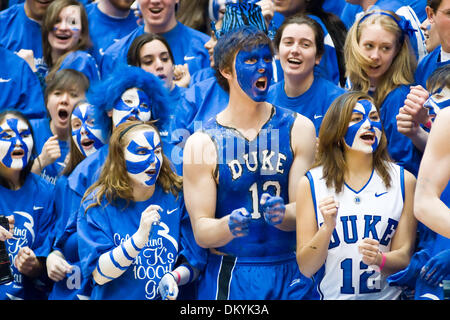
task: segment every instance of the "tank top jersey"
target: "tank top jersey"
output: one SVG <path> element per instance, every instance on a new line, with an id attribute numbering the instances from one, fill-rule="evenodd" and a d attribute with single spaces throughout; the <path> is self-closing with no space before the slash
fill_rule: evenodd
<path id="1" fill-rule="evenodd" d="M 297 114 L 289 110 L 273 106 L 271 115 L 268 121 L 263 125 L 256 138 L 249 142 L 238 130 L 218 124 L 215 118 L 210 119 L 205 125 L 204 132 L 209 135 L 216 146 L 218 163 L 215 171 L 217 186 L 216 208 L 215 217 L 220 218 L 229 214 L 236 209 L 244 207 L 252 216 L 248 236 L 236 238 L 224 246 L 216 249 L 222 252 L 233 256 L 244 257 L 261 257 L 276 256 L 294 251 L 295 245 L 295 232 L 284 232 L 266 223 L 259 207 L 259 201 L 262 194 L 266 192 L 274 196 L 281 196 L 285 203 L 289 203 L 288 190 L 288 183 L 289 171 L 293 161 L 293 152 L 291 146 L 291 130 Z"/>
<path id="2" fill-rule="evenodd" d="M 371 238 L 379 241 L 381 252 L 390 252 L 391 241 L 395 233 L 402 212 L 404 201 L 404 168 L 392 163 L 390 167 L 391 186 L 386 188 L 382 179 L 375 170 L 366 184 L 361 190 L 357 191 L 345 184 L 341 192 L 337 195 L 333 188 L 327 188 L 321 167 L 312 168 L 306 175 L 309 179 L 316 215 L 318 226 L 323 225 L 323 218 L 318 206 L 320 200 L 332 194 L 339 203 L 336 226 L 330 241 L 327 258 L 324 264 L 317 274 L 318 288 L 321 298 L 325 300 L 346 299 L 390 300 L 398 297 L 401 291 L 396 287 L 389 286 L 384 276 L 369 266 L 362 262 L 362 256 L 358 250 L 358 246 L 362 239 Z"/>

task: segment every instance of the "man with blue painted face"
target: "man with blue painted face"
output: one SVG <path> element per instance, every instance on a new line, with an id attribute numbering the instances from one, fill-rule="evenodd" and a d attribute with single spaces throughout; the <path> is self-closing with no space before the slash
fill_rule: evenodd
<path id="1" fill-rule="evenodd" d="M 210 251 L 205 271 L 200 278 L 198 299 L 309 299 L 312 282 L 299 273 L 295 257 L 295 205 L 286 203 L 292 202 L 298 180 L 312 164 L 316 142 L 314 126 L 310 120 L 294 112 L 273 106 L 265 101 L 273 72 L 272 66 L 273 48 L 270 40 L 264 32 L 253 27 L 241 27 L 221 37 L 214 50 L 214 62 L 218 82 L 229 94 L 229 101 L 226 108 L 204 124 L 203 130 L 196 132 L 188 138 L 184 151 L 183 164 L 184 192 L 186 204 L 197 243 Z"/>

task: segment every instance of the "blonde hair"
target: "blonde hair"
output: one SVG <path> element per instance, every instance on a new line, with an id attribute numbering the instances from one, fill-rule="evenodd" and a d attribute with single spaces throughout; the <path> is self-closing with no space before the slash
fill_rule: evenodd
<path id="1" fill-rule="evenodd" d="M 127 121 L 116 128 L 112 133 L 109 144 L 108 156 L 103 167 L 99 179 L 84 193 L 83 201 L 88 197 L 94 201 L 86 209 L 97 206 L 101 206 L 101 203 L 104 197 L 108 204 L 114 204 L 115 200 L 122 199 L 126 200 L 127 204 L 134 200 L 133 195 L 133 190 L 126 167 L 124 150 L 129 142 L 128 136 L 131 137 L 133 132 L 143 128 L 143 126 L 155 131 L 160 138 L 159 132 L 153 121 L 149 122 L 137 121 Z M 182 177 L 178 176 L 171 168 L 170 160 L 162 153 L 163 157 L 163 161 L 157 181 L 157 182 L 167 194 L 170 192 L 177 197 L 182 188 Z M 92 198 L 88 196 L 92 193 Z"/>
<path id="2" fill-rule="evenodd" d="M 396 45 L 397 53 L 390 67 L 381 78 L 377 85 L 374 95 L 375 105 L 380 106 L 388 94 L 400 85 L 407 85 L 414 82 L 414 74 L 417 64 L 416 58 L 411 46 L 409 38 L 404 34 L 394 18 L 400 20 L 400 17 L 391 11 L 378 10 L 378 11 L 368 13 L 355 22 L 349 31 L 344 46 L 344 52 L 346 64 L 346 75 L 349 79 L 353 90 L 368 92 L 370 87 L 370 81 L 365 70 L 370 66 L 372 62 L 362 51 L 359 45 L 361 34 L 363 29 L 368 26 L 378 24 L 385 30 L 395 35 L 397 40 Z M 375 14 L 379 12 L 384 14 Z"/>

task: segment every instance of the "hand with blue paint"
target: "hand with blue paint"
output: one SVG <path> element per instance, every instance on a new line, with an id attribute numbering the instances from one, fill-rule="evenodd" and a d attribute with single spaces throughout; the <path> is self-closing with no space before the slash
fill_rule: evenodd
<path id="1" fill-rule="evenodd" d="M 272 196 L 267 193 L 263 193 L 260 200 L 260 204 L 262 208 L 264 218 L 267 223 L 273 226 L 280 224 L 283 220 L 285 215 L 286 209 L 285 204 L 284 206 L 284 201 L 281 197 L 277 196 Z"/>
<path id="2" fill-rule="evenodd" d="M 437 286 L 445 279 L 450 275 L 450 248 L 439 253 L 434 256 L 423 266 L 420 274 L 421 278 L 428 282 L 429 284 Z"/>
<path id="3" fill-rule="evenodd" d="M 230 213 L 228 224 L 230 232 L 236 237 L 240 237 L 247 236 L 249 231 L 249 225 L 251 221 L 251 216 L 245 208 L 240 208 L 232 211 L 231 215 Z"/>
<path id="4" fill-rule="evenodd" d="M 136 238 L 136 242 L 139 247 L 143 247 L 147 242 L 150 238 L 152 231 L 154 231 L 156 225 L 158 225 L 160 221 L 160 216 L 159 212 L 163 210 L 160 206 L 156 205 L 149 205 L 142 213 L 139 228 L 135 234 Z"/>
<path id="5" fill-rule="evenodd" d="M 160 294 L 162 298 L 162 300 L 174 300 L 177 298 L 179 290 L 178 287 L 175 277 L 171 272 L 167 272 L 161 279 L 158 286 L 158 291 Z"/>

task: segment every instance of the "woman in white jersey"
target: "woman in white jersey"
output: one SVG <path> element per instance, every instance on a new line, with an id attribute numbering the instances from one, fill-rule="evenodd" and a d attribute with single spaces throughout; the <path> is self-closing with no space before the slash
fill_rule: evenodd
<path id="1" fill-rule="evenodd" d="M 348 92 L 337 98 L 325 115 L 319 134 L 319 147 L 315 166 L 301 179 L 297 193 L 297 259 L 301 272 L 308 277 L 315 276 L 322 299 L 397 299 L 401 292 L 399 288 L 389 287 L 386 281 L 387 276 L 408 266 L 414 248 L 415 234 L 417 223 L 413 215 L 413 194 L 416 180 L 412 174 L 390 161 L 387 151 L 387 141 L 382 129 L 378 111 L 371 97 L 364 93 L 356 92 Z"/>

